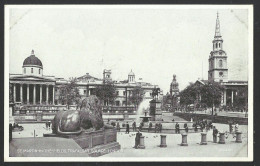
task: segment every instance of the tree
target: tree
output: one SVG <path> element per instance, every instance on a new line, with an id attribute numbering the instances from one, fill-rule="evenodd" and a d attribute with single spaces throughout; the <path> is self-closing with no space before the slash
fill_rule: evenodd
<path id="1" fill-rule="evenodd" d="M 102 101 L 103 101 L 104 105 L 106 102 L 107 104 L 112 103 L 113 106 L 114 102 L 114 101 L 117 96 L 116 92 L 116 88 L 114 84 L 111 82 L 105 82 L 101 85 L 96 87 L 94 91 L 94 92 L 98 98 Z"/>
<path id="2" fill-rule="evenodd" d="M 75 78 L 70 78 L 68 83 L 64 85 L 60 88 L 60 100 L 67 105 L 68 110 L 69 108 L 69 106 L 73 104 L 77 104 L 78 106 L 81 97 L 80 96 L 77 84 L 77 79 Z"/>
<path id="3" fill-rule="evenodd" d="M 138 86 L 133 89 L 131 94 L 130 95 L 129 99 L 134 105 L 136 110 L 141 102 L 142 102 L 144 95 L 145 94 L 143 89 L 139 86 Z"/>
<path id="4" fill-rule="evenodd" d="M 193 104 L 194 104 L 194 103 L 197 98 L 197 93 L 201 92 L 200 91 L 200 87 L 193 83 L 189 83 L 191 84 L 185 88 L 185 89 L 180 92 L 180 105 L 185 107 L 186 109 L 188 105 Z"/>
<path id="5" fill-rule="evenodd" d="M 214 108 L 214 107 L 219 106 L 221 102 L 222 93 L 224 89 L 224 87 L 218 83 L 216 82 L 209 82 L 203 86 L 202 85 L 200 90 L 201 98 L 201 102 L 207 105 L 207 106 L 212 108 L 212 114 L 213 116 Z"/>
<path id="6" fill-rule="evenodd" d="M 13 90 L 13 85 L 9 83 L 9 103 L 13 103 L 13 91 L 12 88 Z"/>
<path id="7" fill-rule="evenodd" d="M 248 102 L 248 88 L 246 87 L 240 87 L 235 89 L 236 91 L 236 97 L 234 98 L 234 102 L 233 104 L 238 108 L 236 109 L 243 110 L 247 110 Z"/>

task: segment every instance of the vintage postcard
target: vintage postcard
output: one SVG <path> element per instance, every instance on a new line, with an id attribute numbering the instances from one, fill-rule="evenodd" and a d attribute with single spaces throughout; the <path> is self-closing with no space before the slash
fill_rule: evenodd
<path id="1" fill-rule="evenodd" d="M 253 5 L 5 5 L 5 118 L 5 148 L 4 161 L 145 161 L 253 161 Z"/>

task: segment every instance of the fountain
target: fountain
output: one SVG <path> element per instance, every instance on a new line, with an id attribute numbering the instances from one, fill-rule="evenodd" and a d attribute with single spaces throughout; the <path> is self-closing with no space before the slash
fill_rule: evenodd
<path id="1" fill-rule="evenodd" d="M 145 116 L 140 116 L 139 118 L 143 119 L 142 120 L 142 122 L 149 122 L 149 121 L 151 117 L 152 116 L 147 116 L 148 111 L 147 113 L 147 111 L 143 112 L 145 113 Z"/>
<path id="2" fill-rule="evenodd" d="M 149 110 L 150 104 L 150 100 L 146 99 L 144 99 L 140 104 L 138 108 L 137 112 L 136 116 L 137 114 L 135 121 L 138 123 L 140 123 L 142 119 L 140 118 L 143 117 L 144 113 L 146 115 L 148 111 L 146 110 Z"/>

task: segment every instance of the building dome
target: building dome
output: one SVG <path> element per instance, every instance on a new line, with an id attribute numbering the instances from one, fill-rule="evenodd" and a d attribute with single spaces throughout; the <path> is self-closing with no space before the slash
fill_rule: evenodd
<path id="1" fill-rule="evenodd" d="M 41 60 L 40 60 L 35 56 L 34 51 L 33 49 L 31 55 L 24 60 L 23 65 L 24 66 L 39 66 L 41 69 L 43 66 Z"/>
<path id="2" fill-rule="evenodd" d="M 128 75 L 130 76 L 134 76 L 135 75 L 132 70 L 131 71 Z"/>

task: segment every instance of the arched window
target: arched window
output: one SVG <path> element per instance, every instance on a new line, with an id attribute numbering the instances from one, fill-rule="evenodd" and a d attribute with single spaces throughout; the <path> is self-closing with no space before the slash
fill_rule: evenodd
<path id="1" fill-rule="evenodd" d="M 218 48 L 218 43 L 216 43 L 216 48 Z"/>
<path id="2" fill-rule="evenodd" d="M 219 42 L 219 49 L 221 47 Z"/>
<path id="3" fill-rule="evenodd" d="M 39 75 L 41 71 L 39 68 Z"/>
<path id="4" fill-rule="evenodd" d="M 222 68 L 223 67 L 223 63 L 222 60 L 219 60 L 219 67 Z"/>
<path id="5" fill-rule="evenodd" d="M 31 68 L 31 73 L 33 73 L 33 68 Z"/>
<path id="6" fill-rule="evenodd" d="M 26 68 L 24 68 L 24 74 L 26 74 Z"/>

